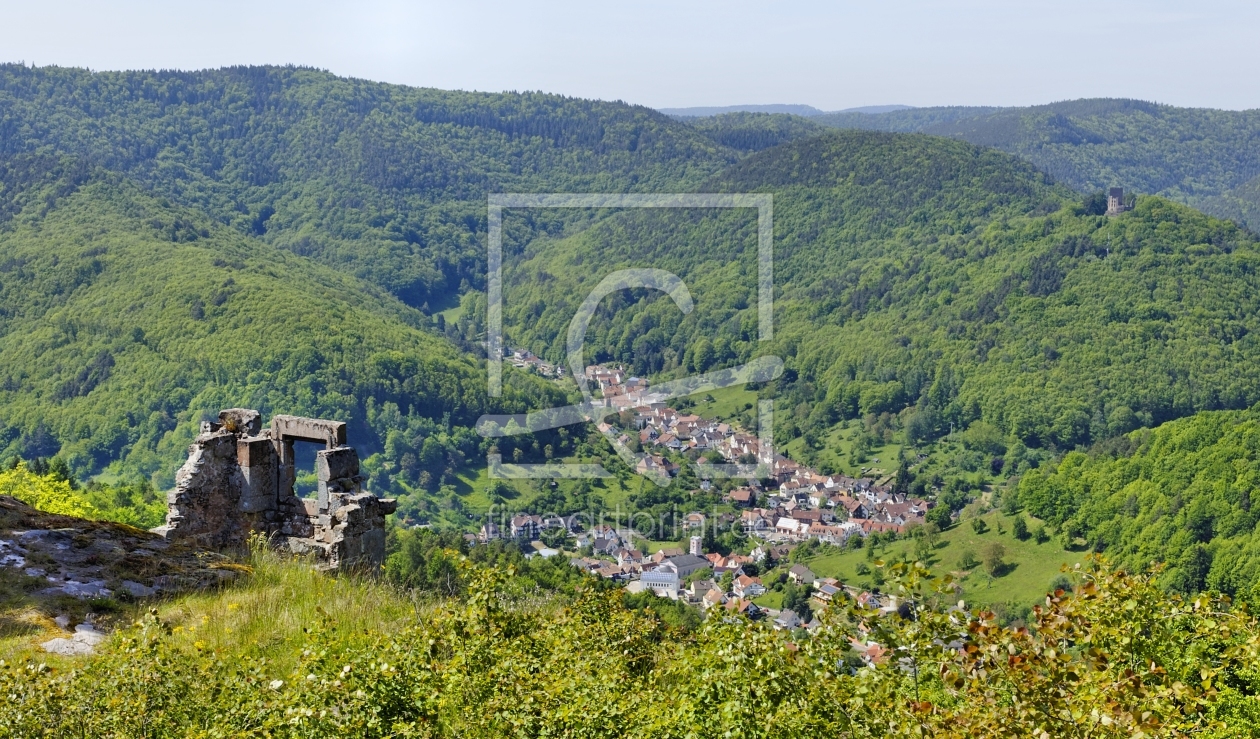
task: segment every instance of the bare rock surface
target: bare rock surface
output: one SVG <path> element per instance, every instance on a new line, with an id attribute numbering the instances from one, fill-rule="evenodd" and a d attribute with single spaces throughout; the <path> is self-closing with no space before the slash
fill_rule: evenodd
<path id="1" fill-rule="evenodd" d="M 70 631 L 77 618 L 69 614 L 95 610 L 99 613 L 116 609 L 119 602 L 217 586 L 238 576 L 244 568 L 225 555 L 178 542 L 169 542 L 155 534 L 126 525 L 61 516 L 39 511 L 12 497 L 0 496 L 0 577 L 7 593 L 18 593 L 3 604 L 12 613 L 36 613 L 50 629 L 53 624 L 70 634 L 41 644 L 47 652 L 70 655 L 87 654 L 106 637 L 101 624 L 80 623 Z"/>
<path id="2" fill-rule="evenodd" d="M 47 652 L 67 656 L 85 655 L 93 653 L 96 646 L 108 639 L 108 634 L 98 630 L 90 622 L 76 626 L 73 634 L 70 638 L 60 637 L 45 642 L 40 646 Z"/>

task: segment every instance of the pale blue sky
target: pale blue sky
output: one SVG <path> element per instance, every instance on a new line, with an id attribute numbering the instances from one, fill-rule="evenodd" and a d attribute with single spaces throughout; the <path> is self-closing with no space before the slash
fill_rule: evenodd
<path id="1" fill-rule="evenodd" d="M 1023 105 L 1077 97 L 1126 96 L 1182 105 L 1239 108 L 1260 108 L 1260 3 L 1237 0 L 1109 0 L 1042 2 L 1003 0 L 836 2 L 509 2 L 274 2 L 265 0 L 191 3 L 178 0 L 113 2 L 4 0 L 0 7 L 0 60 L 105 68 L 198 68 L 247 63 L 295 63 L 325 68 L 339 74 L 412 85 L 493 91 L 537 89 L 576 96 L 626 100 L 656 107 L 801 102 L 825 109 L 889 103 Z"/>

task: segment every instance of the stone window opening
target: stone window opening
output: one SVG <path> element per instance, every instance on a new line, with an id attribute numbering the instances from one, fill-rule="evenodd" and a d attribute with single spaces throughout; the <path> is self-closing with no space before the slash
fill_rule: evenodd
<path id="1" fill-rule="evenodd" d="M 305 500 L 318 499 L 318 477 L 316 466 L 318 452 L 327 449 L 326 444 L 319 442 L 311 442 L 303 440 L 295 440 L 293 444 L 294 476 L 294 495 Z"/>

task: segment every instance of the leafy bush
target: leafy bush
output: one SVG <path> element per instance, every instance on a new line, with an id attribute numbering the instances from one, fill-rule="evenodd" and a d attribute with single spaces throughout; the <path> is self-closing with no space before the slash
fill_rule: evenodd
<path id="1" fill-rule="evenodd" d="M 806 640 L 737 618 L 710 618 L 690 637 L 670 628 L 650 609 L 627 609 L 617 591 L 589 589 L 552 604 L 522 601 L 505 591 L 505 573 L 459 563 L 467 595 L 411 604 L 378 585 L 331 580 L 311 594 L 292 589 L 277 605 L 303 611 L 325 598 L 323 613 L 265 643 L 221 640 L 253 605 L 230 608 L 252 594 L 227 590 L 216 597 L 224 625 L 205 621 L 205 632 L 149 614 L 111 640 L 99 656 L 62 670 L 35 663 L 0 664 L 0 732 L 10 736 L 438 736 L 825 737 L 943 736 L 947 737 L 1240 735 L 1257 730 L 1256 668 L 1260 627 L 1250 615 L 1203 596 L 1190 601 L 1168 596 L 1150 581 L 1098 566 L 1080 571 L 1077 591 L 1015 615 L 1030 628 L 1005 627 L 999 614 L 932 607 L 953 602 L 951 586 L 905 564 L 890 567 L 891 589 L 908 605 L 887 616 L 849 603 L 821 613 L 822 627 Z M 395 619 L 385 631 L 353 625 L 343 607 L 366 607 L 368 595 Z M 857 669 L 850 647 L 861 627 L 861 643 L 877 642 L 889 656 Z M 278 576 L 295 584 L 309 575 L 285 574 Z"/>
<path id="2" fill-rule="evenodd" d="M 72 488 L 68 480 L 60 479 L 50 474 L 38 475 L 30 471 L 24 462 L 19 462 L 16 466 L 0 473 L 0 495 L 9 495 L 39 510 L 50 513 L 85 518 L 95 518 L 98 512 L 94 505 L 83 496 L 81 492 Z"/>

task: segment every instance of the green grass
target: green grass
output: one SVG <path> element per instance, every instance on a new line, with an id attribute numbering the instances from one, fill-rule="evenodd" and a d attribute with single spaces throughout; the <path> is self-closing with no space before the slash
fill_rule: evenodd
<path id="1" fill-rule="evenodd" d="M 458 472 L 452 485 L 468 511 L 474 514 L 483 514 L 490 508 L 490 500 L 487 493 L 491 482 L 487 467 L 483 464 L 465 466 Z M 617 477 L 604 478 L 592 489 L 592 493 L 603 499 L 603 509 L 613 511 L 619 508 L 624 512 L 630 511 L 628 499 L 631 494 L 639 491 L 641 487 L 654 484 L 632 473 L 624 483 Z M 509 479 L 503 481 L 517 493 L 513 496 L 507 496 L 509 508 L 521 508 L 544 493 L 534 489 L 528 480 Z M 567 492 L 581 483 L 577 480 L 558 480 L 559 490 Z M 589 462 L 576 458 L 562 460 L 569 463 Z"/>
<path id="2" fill-rule="evenodd" d="M 463 313 L 463 306 L 457 303 L 451 307 L 435 312 L 434 316 L 441 315 L 447 325 L 457 324 L 459 319 Z"/>
<path id="3" fill-rule="evenodd" d="M 689 541 L 665 541 L 639 540 L 642 552 L 646 554 L 652 554 L 666 548 L 680 548 L 686 551 Z"/>
<path id="4" fill-rule="evenodd" d="M 814 468 L 828 467 L 842 474 L 856 477 L 865 476 L 876 478 L 896 473 L 900 451 L 903 447 L 902 433 L 896 434 L 892 442 L 875 448 L 867 457 L 865 461 L 855 464 L 850 464 L 850 454 L 860 425 L 856 423 L 847 428 L 842 424 L 834 426 L 826 433 L 824 449 L 815 450 Z M 793 440 L 783 446 L 792 459 L 802 460 L 806 457 L 805 439 L 801 437 Z"/>
<path id="5" fill-rule="evenodd" d="M 347 635 L 399 631 L 425 611 L 424 597 L 380 581 L 354 576 L 332 577 L 303 562 L 282 556 L 268 550 L 256 550 L 251 560 L 252 574 L 229 587 L 176 596 L 168 599 L 118 604 L 108 621 L 115 626 L 125 626 L 155 607 L 160 618 L 172 628 L 172 637 L 181 645 L 267 659 L 277 675 L 289 672 L 300 656 L 305 630 L 326 619 Z M 88 661 L 86 657 L 65 658 L 44 653 L 38 644 L 51 638 L 65 636 L 46 613 L 32 607 L 5 609 L 0 598 L 0 658 L 12 662 L 30 660 L 68 667 Z"/>
<path id="6" fill-rule="evenodd" d="M 753 600 L 756 605 L 767 608 L 778 610 L 782 608 L 783 593 L 775 591 L 768 591 Z"/>
<path id="7" fill-rule="evenodd" d="M 749 413 L 755 420 L 758 397 L 758 393 L 750 390 L 745 386 L 733 386 L 722 388 L 691 396 L 695 404 L 688 412 L 710 419 L 739 422 L 739 418 Z M 755 429 L 745 429 L 751 433 L 757 433 Z M 711 396 L 712 401 L 704 399 Z"/>
<path id="8" fill-rule="evenodd" d="M 176 638 L 189 646 L 199 643 L 210 649 L 267 658 L 281 673 L 299 656 L 305 629 L 326 619 L 345 634 L 362 634 L 372 630 L 384 634 L 403 628 L 425 611 L 421 596 L 381 581 L 353 576 L 331 577 L 300 561 L 296 561 L 267 550 L 257 550 L 252 559 L 253 574 L 239 584 L 217 592 L 196 593 L 176 598 L 158 607 L 159 616 L 172 627 Z"/>
<path id="9" fill-rule="evenodd" d="M 986 534 L 976 534 L 969 520 L 954 526 L 940 534 L 940 540 L 926 563 L 935 575 L 950 573 L 961 575 L 962 596 L 969 604 L 986 605 L 998 602 L 1029 604 L 1042 599 L 1064 564 L 1071 565 L 1083 561 L 1084 553 L 1065 551 L 1057 538 L 1038 545 L 1031 537 L 1021 542 L 1012 535 L 1012 518 L 995 511 L 982 516 L 988 527 Z M 855 569 L 860 562 L 872 567 L 863 549 L 825 554 L 808 561 L 808 565 L 819 577 L 834 577 L 847 584 L 868 588 L 874 586 L 870 575 L 858 575 Z M 958 561 L 968 549 L 979 560 L 984 546 L 999 541 L 1006 548 L 1007 571 L 997 577 L 990 577 L 980 565 L 969 571 L 961 571 Z M 913 560 L 913 541 L 901 540 L 877 550 L 877 557 L 887 562 L 898 560 L 904 554 Z M 1029 528 L 1035 528 L 1038 522 L 1029 518 Z M 999 522 L 1004 530 L 1000 535 L 997 530 Z"/>

